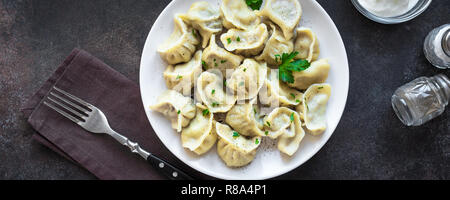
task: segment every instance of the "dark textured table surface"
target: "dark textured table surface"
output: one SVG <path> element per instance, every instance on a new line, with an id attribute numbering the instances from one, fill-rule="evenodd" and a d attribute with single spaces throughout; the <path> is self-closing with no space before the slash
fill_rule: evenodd
<path id="1" fill-rule="evenodd" d="M 448 109 L 443 115 L 420 127 L 405 127 L 396 117 L 390 105 L 390 98 L 396 88 L 420 76 L 430 76 L 440 73 L 450 76 L 450 71 L 436 69 L 428 63 L 422 52 L 423 41 L 428 32 L 435 27 L 450 22 L 450 0 L 435 0 L 424 13 L 412 21 L 396 25 L 383 25 L 373 22 L 359 14 L 348 0 L 342 1 L 318 0 L 335 22 L 344 40 L 350 65 L 350 87 L 346 109 L 339 125 L 330 140 L 313 158 L 297 169 L 277 178 L 282 179 L 450 179 L 450 113 Z M 56 0 L 0 0 L 0 179 L 96 179 L 93 175 L 68 161 L 32 140 L 33 130 L 19 111 L 19 106 L 36 91 L 74 47 L 85 49 L 134 81 L 138 82 L 140 55 L 147 35 L 152 25 L 169 0 L 110 0 L 82 1 Z"/>

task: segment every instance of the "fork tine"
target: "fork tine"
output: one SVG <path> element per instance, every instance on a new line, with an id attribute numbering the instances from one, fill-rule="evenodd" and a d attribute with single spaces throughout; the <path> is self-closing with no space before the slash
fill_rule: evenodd
<path id="1" fill-rule="evenodd" d="M 72 113 L 74 115 L 83 119 L 86 117 L 84 116 L 80 113 L 79 112 L 74 110 L 66 105 L 63 104 L 55 100 L 50 97 L 47 97 L 47 99 L 56 104 Z"/>
<path id="2" fill-rule="evenodd" d="M 87 109 L 83 108 L 82 107 L 77 105 L 66 99 L 55 93 L 51 92 L 49 93 L 54 96 L 60 100 L 72 106 L 81 111 L 83 112 L 80 114 L 86 114 L 86 112 L 90 112 Z"/>
<path id="3" fill-rule="evenodd" d="M 75 101 L 89 108 L 90 108 L 94 107 L 92 105 L 77 97 L 64 91 L 60 89 L 55 86 L 53 88 L 57 91 L 65 95 Z"/>
<path id="4" fill-rule="evenodd" d="M 54 110 L 55 111 L 59 113 L 65 117 L 78 124 L 82 122 L 82 121 L 74 117 L 62 110 L 51 104 L 46 102 L 47 101 L 42 102 L 47 106 Z"/>

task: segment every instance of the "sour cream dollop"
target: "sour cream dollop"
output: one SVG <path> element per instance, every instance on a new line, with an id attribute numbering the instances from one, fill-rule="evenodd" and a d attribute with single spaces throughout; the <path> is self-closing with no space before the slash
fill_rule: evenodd
<path id="1" fill-rule="evenodd" d="M 382 17 L 392 17 L 401 15 L 407 12 L 411 9 L 417 4 L 418 0 L 358 0 L 358 1 L 361 5 L 363 7 L 370 12 L 375 15 Z"/>

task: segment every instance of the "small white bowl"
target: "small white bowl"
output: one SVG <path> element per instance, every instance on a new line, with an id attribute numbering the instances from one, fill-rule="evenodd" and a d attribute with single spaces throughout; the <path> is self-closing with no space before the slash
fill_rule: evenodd
<path id="1" fill-rule="evenodd" d="M 384 24 L 396 24 L 405 22 L 413 19 L 418 16 L 427 9 L 430 4 L 433 0 L 419 0 L 416 5 L 407 12 L 401 15 L 392 17 L 384 17 L 378 16 L 372 13 L 366 9 L 360 4 L 358 0 L 351 0 L 351 1 L 358 11 L 365 16 L 370 19 L 376 22 Z"/>

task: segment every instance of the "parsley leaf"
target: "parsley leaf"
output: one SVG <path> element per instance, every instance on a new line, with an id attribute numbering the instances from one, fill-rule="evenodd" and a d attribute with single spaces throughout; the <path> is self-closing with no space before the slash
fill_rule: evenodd
<path id="1" fill-rule="evenodd" d="M 260 139 L 256 138 L 255 143 L 257 146 L 259 144 L 259 140 Z"/>
<path id="2" fill-rule="evenodd" d="M 228 61 L 224 60 L 221 60 L 221 62 L 222 64 Z"/>
<path id="3" fill-rule="evenodd" d="M 209 109 L 206 109 L 202 111 L 203 116 L 206 116 L 210 114 L 210 113 Z"/>
<path id="4" fill-rule="evenodd" d="M 290 93 L 290 96 L 295 99 L 296 95 L 294 93 Z"/>
<path id="5" fill-rule="evenodd" d="M 270 127 L 271 125 L 269 121 L 266 121 L 267 126 Z"/>
<path id="6" fill-rule="evenodd" d="M 181 112 L 179 109 L 177 112 L 178 116 Z"/>
<path id="7" fill-rule="evenodd" d="M 259 10 L 263 2 L 263 0 L 246 0 L 246 4 L 253 10 Z"/>
<path id="8" fill-rule="evenodd" d="M 212 105 L 214 107 L 218 106 L 220 104 L 216 102 L 213 102 Z"/>
<path id="9" fill-rule="evenodd" d="M 240 42 L 240 37 L 238 36 L 236 40 L 238 42 Z"/>
<path id="10" fill-rule="evenodd" d="M 215 94 L 215 90 L 214 88 L 211 92 L 212 96 L 213 95 Z"/>
<path id="11" fill-rule="evenodd" d="M 179 75 L 176 77 L 176 80 L 182 79 L 184 77 Z"/>
<path id="12" fill-rule="evenodd" d="M 231 38 L 227 38 L 227 42 L 229 45 L 232 41 Z"/>
<path id="13" fill-rule="evenodd" d="M 291 122 L 295 121 L 294 120 L 294 113 L 291 113 L 290 118 Z"/>
<path id="14" fill-rule="evenodd" d="M 304 60 L 300 60 L 292 61 L 298 54 L 298 52 L 294 52 L 290 53 L 283 53 L 281 57 L 281 61 L 282 63 L 279 67 L 279 79 L 287 83 L 294 83 L 294 78 L 292 74 L 293 71 L 301 71 L 305 70 L 309 68 L 310 64 L 308 61 Z"/>
<path id="15" fill-rule="evenodd" d="M 269 131 L 265 131 L 265 135 L 268 135 L 269 133 Z"/>
<path id="16" fill-rule="evenodd" d="M 233 137 L 236 138 L 240 136 L 240 134 L 238 132 L 234 131 L 233 133 Z"/>

